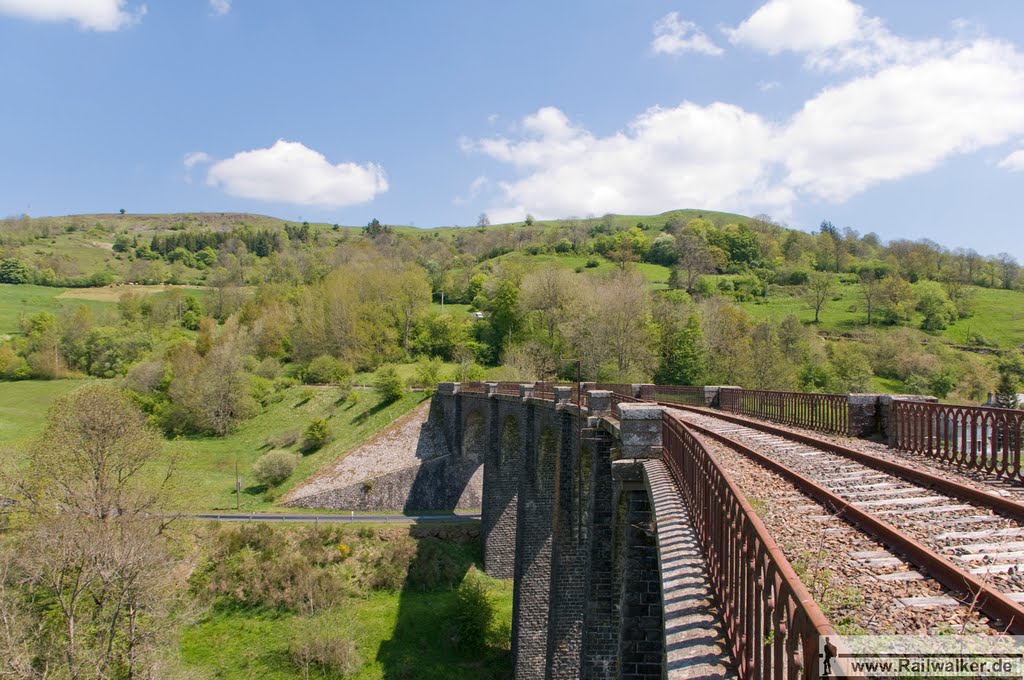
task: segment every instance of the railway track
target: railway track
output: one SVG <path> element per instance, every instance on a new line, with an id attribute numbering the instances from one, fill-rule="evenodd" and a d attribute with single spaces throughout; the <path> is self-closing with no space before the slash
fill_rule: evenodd
<path id="1" fill-rule="evenodd" d="M 996 632 L 1024 633 L 1024 506 L 1014 500 L 941 476 L 848 448 L 830 441 L 741 417 L 667 403 L 697 433 L 773 472 L 805 495 L 802 506 L 799 496 L 781 497 L 821 523 L 823 535 L 830 534 L 827 560 L 849 562 L 860 572 L 869 571 L 902 608 L 944 610 L 955 620 L 979 619 Z M 927 586 L 931 582 L 941 583 L 941 589 Z M 816 502 L 808 505 L 806 496 Z"/>

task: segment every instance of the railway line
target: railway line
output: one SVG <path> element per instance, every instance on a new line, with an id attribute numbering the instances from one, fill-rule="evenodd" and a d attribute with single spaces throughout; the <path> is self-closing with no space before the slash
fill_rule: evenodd
<path id="1" fill-rule="evenodd" d="M 1024 505 L 1016 500 L 1021 496 L 997 485 L 989 491 L 985 484 L 959 475 L 909 465 L 893 456 L 876 455 L 844 446 L 832 438 L 819 437 L 735 415 L 727 415 L 702 408 L 665 403 L 741 480 L 746 494 L 771 500 L 791 521 L 777 522 L 773 531 L 803 534 L 792 538 L 811 546 L 807 568 L 818 571 L 824 563 L 836 579 L 836 588 L 851 587 L 863 593 L 863 602 L 849 606 L 852 626 L 869 631 L 901 630 L 899 624 L 918 632 L 962 631 L 1024 634 Z M 879 607 L 894 608 L 895 616 L 879 616 Z"/>

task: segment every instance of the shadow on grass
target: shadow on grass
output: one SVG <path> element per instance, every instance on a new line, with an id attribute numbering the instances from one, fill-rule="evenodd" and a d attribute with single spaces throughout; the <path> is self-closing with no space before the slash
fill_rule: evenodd
<path id="1" fill-rule="evenodd" d="M 374 415 L 375 415 L 388 407 L 397 401 L 397 400 L 387 400 L 381 401 L 372 407 L 362 412 L 353 419 L 353 424 L 361 424 Z"/>
<path id="2" fill-rule="evenodd" d="M 376 659 L 381 664 L 385 680 L 505 680 L 512 677 L 509 630 L 503 613 L 497 612 L 484 645 L 474 648 L 460 642 L 466 638 L 459 624 L 458 587 L 473 567 L 482 569 L 479 542 L 479 522 L 459 520 L 450 523 L 420 522 L 411 527 L 412 536 L 418 537 L 416 553 L 412 560 L 406 580 L 399 594 L 399 605 L 392 637 L 380 644 Z"/>

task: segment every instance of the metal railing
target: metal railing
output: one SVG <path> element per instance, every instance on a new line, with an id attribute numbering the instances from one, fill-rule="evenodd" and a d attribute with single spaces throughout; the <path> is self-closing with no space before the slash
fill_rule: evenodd
<path id="1" fill-rule="evenodd" d="M 625 403 L 638 403 L 643 401 L 641 399 L 623 394 L 615 393 L 613 392 L 610 399 L 610 408 L 615 418 L 619 419 L 621 416 L 619 408 L 620 404 Z"/>
<path id="2" fill-rule="evenodd" d="M 705 388 L 701 386 L 661 385 L 656 385 L 653 389 L 656 401 L 675 403 L 697 406 L 705 406 Z"/>
<path id="3" fill-rule="evenodd" d="M 516 382 L 499 382 L 497 385 L 496 393 L 501 395 L 520 396 L 520 383 Z"/>
<path id="4" fill-rule="evenodd" d="M 466 382 L 459 385 L 459 392 L 463 394 L 485 394 L 485 384 L 482 382 Z"/>
<path id="5" fill-rule="evenodd" d="M 814 679 L 819 677 L 819 639 L 836 633 L 780 549 L 732 479 L 678 417 L 666 411 L 663 418 L 664 460 L 689 509 L 692 522 L 706 558 L 712 588 L 721 607 L 728 643 L 741 678 Z"/>
<path id="6" fill-rule="evenodd" d="M 796 427 L 846 436 L 851 433 L 848 395 L 788 392 L 731 388 L 722 388 L 720 395 L 720 409 Z"/>
<path id="7" fill-rule="evenodd" d="M 609 391 L 614 393 L 633 397 L 637 396 L 634 390 L 634 385 L 630 384 L 608 384 L 596 383 L 594 389 L 598 390 Z"/>
<path id="8" fill-rule="evenodd" d="M 1014 481 L 1024 481 L 1021 456 L 1024 433 L 1024 411 L 995 408 L 951 405 L 901 400 L 894 400 L 892 404 L 893 444 L 896 448 L 925 455 L 943 462 L 970 469 L 984 471 Z"/>

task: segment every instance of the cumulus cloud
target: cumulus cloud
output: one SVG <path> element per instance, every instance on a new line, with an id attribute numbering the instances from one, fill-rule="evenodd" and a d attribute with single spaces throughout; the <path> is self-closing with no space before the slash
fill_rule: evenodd
<path id="1" fill-rule="evenodd" d="M 128 6 L 128 0 L 0 0 L 0 13 L 29 20 L 51 22 L 74 21 L 83 29 L 99 31 L 115 31 L 138 22 L 146 12 L 146 5 Z"/>
<path id="2" fill-rule="evenodd" d="M 1024 172 L 1024 149 L 1020 149 L 1010 154 L 1003 159 L 998 163 L 998 167 L 1007 170 Z"/>
<path id="3" fill-rule="evenodd" d="M 375 163 L 358 164 L 350 162 L 331 164 L 324 155 L 297 142 L 278 140 L 272 147 L 240 152 L 229 158 L 215 162 L 208 171 L 207 184 L 220 188 L 230 195 L 245 198 L 327 208 L 339 208 L 368 202 L 378 194 L 387 191 L 388 185 L 384 170 Z"/>
<path id="4" fill-rule="evenodd" d="M 197 165 L 202 163 L 206 163 L 211 160 L 210 156 L 206 152 L 198 151 L 186 153 L 183 158 L 183 163 L 186 169 L 191 169 Z"/>
<path id="5" fill-rule="evenodd" d="M 231 0 L 210 0 L 211 8 L 216 15 L 221 16 L 226 15 L 231 9 Z"/>
<path id="6" fill-rule="evenodd" d="M 630 213 L 690 206 L 786 214 L 801 196 L 840 202 L 879 183 L 930 171 L 949 157 L 1005 143 L 1024 134 L 1024 58 L 1010 44 L 984 39 L 913 63 L 894 64 L 819 92 L 786 120 L 772 121 L 728 103 L 717 102 L 704 106 L 686 101 L 672 108 L 653 108 L 635 117 L 619 132 L 601 137 L 570 120 L 558 108 L 546 107 L 523 119 L 519 138 L 494 137 L 462 141 L 462 148 L 510 164 L 518 176 L 498 183 L 505 203 L 488 209 L 491 214 L 530 212 L 540 217 L 609 212 Z M 1003 162 L 1015 166 L 1017 155 Z"/>
<path id="7" fill-rule="evenodd" d="M 654 24 L 654 38 L 651 44 L 652 50 L 658 54 L 678 55 L 684 52 L 694 52 L 714 56 L 722 55 L 723 50 L 715 44 L 695 23 L 680 19 L 678 12 L 673 11 L 664 16 Z"/>
<path id="8" fill-rule="evenodd" d="M 725 29 L 731 43 L 774 54 L 787 51 L 804 55 L 808 67 L 824 71 L 879 68 L 893 64 L 920 61 L 955 49 L 956 45 L 946 45 L 940 40 L 908 40 L 891 33 L 878 18 L 868 16 L 862 7 L 849 0 L 770 0 L 734 29 Z"/>

